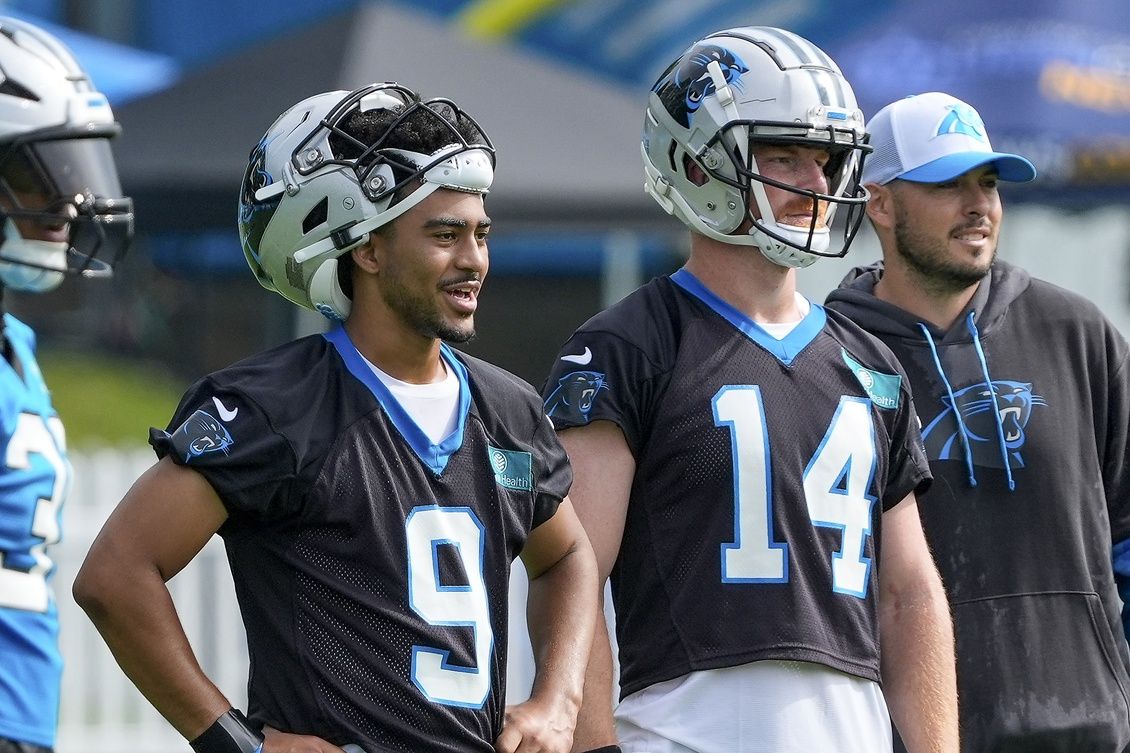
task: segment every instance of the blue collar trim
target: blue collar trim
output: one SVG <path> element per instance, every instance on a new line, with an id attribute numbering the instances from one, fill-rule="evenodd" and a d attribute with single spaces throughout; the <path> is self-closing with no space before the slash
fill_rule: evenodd
<path id="1" fill-rule="evenodd" d="M 824 327 L 827 319 L 826 312 L 822 306 L 810 302 L 810 311 L 800 323 L 785 338 L 778 340 L 761 328 L 758 324 L 715 294 L 684 267 L 669 275 L 672 281 L 708 306 L 751 340 L 787 366 L 817 337 Z"/>
<path id="2" fill-rule="evenodd" d="M 338 325 L 322 336 L 334 346 L 342 358 L 349 372 L 369 389 L 400 434 L 423 463 L 437 476 L 443 472 L 451 456 L 461 448 L 470 404 L 469 380 L 466 368 L 446 344 L 440 344 L 441 356 L 459 380 L 458 419 L 454 430 L 438 444 L 433 444 L 372 370 L 357 350 L 342 326 Z"/>

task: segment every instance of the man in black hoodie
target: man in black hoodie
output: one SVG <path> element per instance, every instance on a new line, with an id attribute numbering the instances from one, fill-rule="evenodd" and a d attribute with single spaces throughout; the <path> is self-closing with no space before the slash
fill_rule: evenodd
<path id="1" fill-rule="evenodd" d="M 894 349 L 910 379 L 934 482 L 919 504 L 924 528 L 946 587 L 954 617 L 963 751 L 1118 753 L 1130 743 L 1130 658 L 1120 619 L 1116 569 L 1130 547 L 1130 471 L 1127 436 L 1130 419 L 1130 381 L 1127 342 L 1090 302 L 995 259 L 1002 212 L 998 181 L 1031 181 L 1036 171 L 1026 158 L 992 151 L 983 122 L 971 105 L 936 91 L 900 100 L 879 111 L 868 125 L 874 152 L 866 161 L 862 181 L 872 193 L 866 210 L 881 243 L 884 262 L 854 270 L 828 298 L 827 307 L 846 314 Z"/>

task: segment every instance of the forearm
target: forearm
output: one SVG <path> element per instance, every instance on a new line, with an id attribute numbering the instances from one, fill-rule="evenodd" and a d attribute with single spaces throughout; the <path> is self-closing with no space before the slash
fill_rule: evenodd
<path id="1" fill-rule="evenodd" d="M 618 742 L 613 719 L 613 660 L 608 630 L 603 614 L 599 613 L 586 670 L 583 699 L 574 734 L 573 751 L 578 752 L 592 750 Z"/>
<path id="2" fill-rule="evenodd" d="M 75 598 L 91 619 L 124 672 L 147 699 L 186 740 L 193 740 L 232 705 L 202 671 L 187 639 L 166 585 L 156 571 L 139 573 L 114 572 L 112 588 L 106 587 L 107 582 L 88 572 L 81 573 L 75 585 Z"/>
<path id="3" fill-rule="evenodd" d="M 575 548 L 537 577 L 530 579 L 527 616 L 536 669 L 531 698 L 555 699 L 567 705 L 574 717 L 580 706 L 585 682 L 584 672 L 594 631 L 593 615 L 597 612 L 598 597 L 595 563 L 591 555 L 584 556 Z"/>
<path id="4" fill-rule="evenodd" d="M 956 753 L 959 749 L 956 679 L 952 625 L 947 603 L 939 581 L 916 592 L 910 592 L 890 598 L 881 610 L 882 632 L 882 670 L 886 700 L 893 720 L 909 753 Z"/>

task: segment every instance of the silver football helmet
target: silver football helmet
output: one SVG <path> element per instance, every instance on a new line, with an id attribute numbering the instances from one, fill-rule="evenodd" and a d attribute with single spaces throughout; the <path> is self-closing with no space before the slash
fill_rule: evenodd
<path id="1" fill-rule="evenodd" d="M 105 96 L 96 90 L 71 53 L 56 38 L 35 26 L 3 16 L 0 20 L 0 223 L 3 235 L 0 244 L 0 283 L 9 288 L 30 292 L 46 292 L 58 286 L 66 273 L 106 277 L 128 248 L 133 234 L 132 201 L 123 195 L 108 140 L 120 132 Z"/>
<path id="2" fill-rule="evenodd" d="M 858 181 L 866 144 L 865 122 L 851 88 L 834 61 L 812 43 L 790 32 L 770 27 L 740 27 L 714 33 L 695 43 L 667 68 L 654 85 L 645 116 L 642 143 L 646 190 L 664 209 L 701 234 L 731 244 L 755 246 L 776 265 L 806 267 L 820 257 L 844 256 L 862 220 L 867 194 Z M 826 149 L 831 157 L 825 170 L 829 191 L 823 194 L 761 176 L 752 148 L 757 143 L 794 144 Z M 787 190 L 827 205 L 823 223 L 816 211 L 808 228 L 777 222 L 766 195 L 765 185 Z M 840 204 L 849 207 L 843 246 L 837 251 L 829 251 L 831 218 Z M 687 174 L 692 161 L 705 175 Z"/>
<path id="3" fill-rule="evenodd" d="M 307 98 L 281 115 L 252 150 L 240 193 L 239 232 L 246 259 L 260 284 L 297 304 L 317 311 L 334 320 L 345 320 L 352 304 L 339 283 L 337 258 L 364 242 L 372 231 L 394 220 L 441 187 L 485 195 L 493 180 L 494 150 L 489 139 L 473 120 L 448 99 L 422 100 L 417 93 L 394 83 L 374 83 L 351 92 L 334 91 Z M 370 124 L 362 136 L 358 122 L 367 120 Z"/>

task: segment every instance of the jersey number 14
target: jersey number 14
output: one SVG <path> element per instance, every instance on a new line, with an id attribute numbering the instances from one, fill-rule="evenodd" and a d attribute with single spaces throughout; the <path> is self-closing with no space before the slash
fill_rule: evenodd
<path id="1" fill-rule="evenodd" d="M 871 512 L 875 499 L 867 494 L 877 463 L 870 402 L 863 398 L 843 396 L 817 450 L 804 470 L 803 485 L 807 514 L 814 526 L 838 529 L 841 533 L 841 550 L 832 553 L 832 591 L 864 598 L 868 592 L 871 560 L 864 556 L 864 547 L 871 530 Z M 729 427 L 732 445 L 735 511 L 735 541 L 721 544 L 721 580 L 726 583 L 788 583 L 789 543 L 774 540 L 769 438 L 761 392 L 757 385 L 723 386 L 712 399 L 716 425 Z"/>

